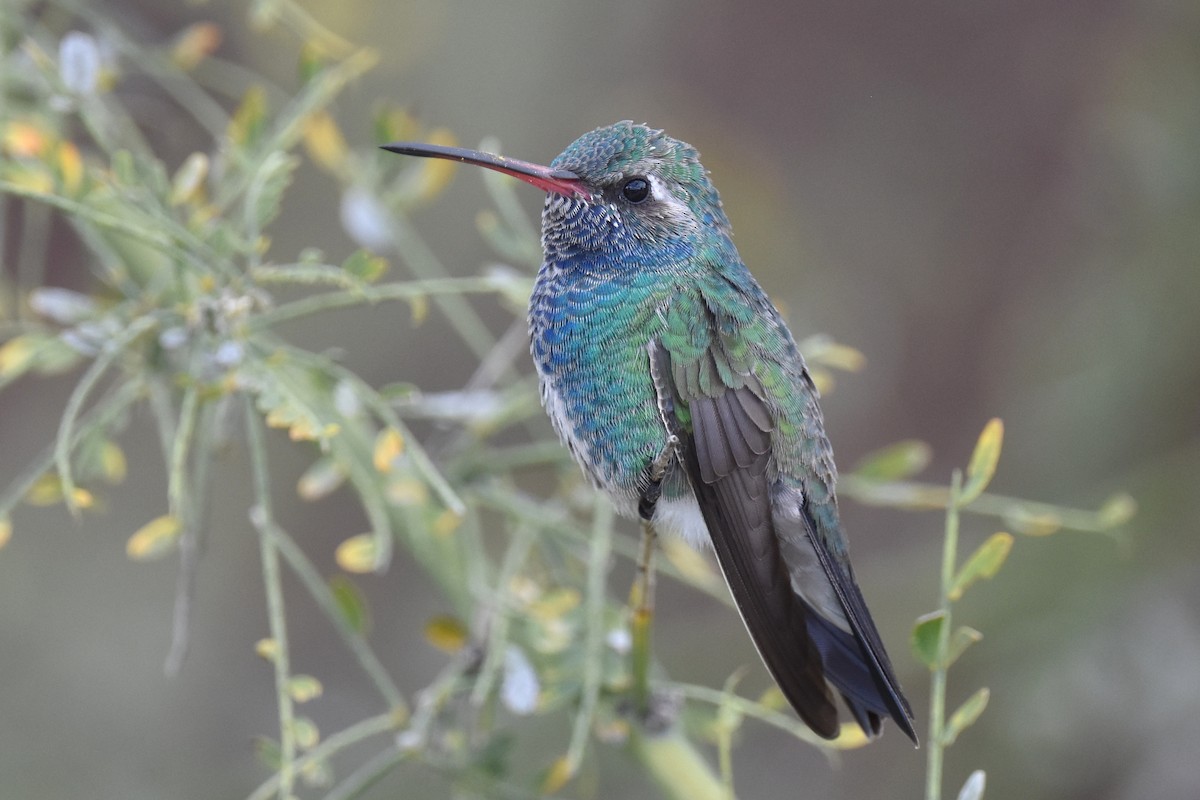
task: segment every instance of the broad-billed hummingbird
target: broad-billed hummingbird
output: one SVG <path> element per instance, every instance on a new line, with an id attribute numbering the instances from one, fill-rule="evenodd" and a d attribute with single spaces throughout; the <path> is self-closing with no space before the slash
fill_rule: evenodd
<path id="1" fill-rule="evenodd" d="M 835 497 L 836 471 L 813 381 L 781 315 L 740 259 L 722 203 L 694 147 L 651 128 L 626 121 L 584 133 L 547 167 L 463 148 L 414 143 L 384 145 L 394 153 L 457 160 L 506 173 L 546 191 L 541 236 L 544 258 L 530 298 L 529 327 L 543 403 L 559 435 L 583 470 L 625 516 L 638 517 L 701 548 L 710 544 L 740 613 L 766 667 L 802 720 L 823 738 L 839 735 L 836 693 L 868 737 L 879 734 L 883 717 L 891 717 L 915 744 L 912 714 L 854 577 Z"/>

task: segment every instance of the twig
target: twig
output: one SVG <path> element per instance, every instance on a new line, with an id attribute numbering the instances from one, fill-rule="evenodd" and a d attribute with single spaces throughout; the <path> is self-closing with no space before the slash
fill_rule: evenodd
<path id="1" fill-rule="evenodd" d="M 252 463 L 256 503 L 250 512 L 251 523 L 258 529 L 270 633 L 274 646 L 271 660 L 274 666 L 280 733 L 279 800 L 290 800 L 294 784 L 296 747 L 294 709 L 288 686 L 290 678 L 287 632 L 277 548 L 270 529 L 274 528 L 266 450 L 261 422 L 248 396 L 244 402 L 249 447 Z"/>
<path id="2" fill-rule="evenodd" d="M 395 714 L 407 717 L 408 707 L 402 694 L 361 633 L 352 628 L 340 610 L 326 583 L 322 580 L 313 564 L 287 532 L 277 525 L 271 525 L 270 532 L 279 551 L 321 609 L 331 621 L 344 642 Z"/>
<path id="3" fill-rule="evenodd" d="M 87 396 L 116 360 L 132 342 L 156 324 L 156 320 L 148 315 L 134 320 L 126 329 L 112 338 L 96 357 L 76 385 L 69 398 L 61 419 L 55 445 L 54 458 L 62 489 L 64 501 L 73 514 L 78 512 L 74 496 L 75 486 L 72 475 L 70 455 L 74 440 L 74 428 Z"/>
<path id="4" fill-rule="evenodd" d="M 301 771 L 311 764 L 327 759 L 345 749 L 374 736 L 385 734 L 395 730 L 399 719 L 396 714 L 390 712 L 365 719 L 337 733 L 330 735 L 312 749 L 299 757 L 294 764 L 295 771 Z M 248 796 L 246 800 L 267 800 L 279 790 L 281 773 L 275 773 Z"/>
<path id="5" fill-rule="evenodd" d="M 572 734 L 566 757 L 569 774 L 574 774 L 582 760 L 598 697 L 602 675 L 604 628 L 604 615 L 607 596 L 606 581 L 610 558 L 613 521 L 613 509 L 607 498 L 597 492 L 595 499 L 587 569 L 586 623 L 585 632 L 581 697 L 579 708 L 575 716 Z"/>
<path id="6" fill-rule="evenodd" d="M 944 744 L 945 710 L 947 675 L 946 655 L 948 651 L 952 624 L 949 593 L 954 577 L 957 560 L 957 547 L 959 527 L 959 500 L 962 483 L 962 473 L 957 469 L 953 472 L 946 508 L 945 534 L 939 588 L 939 610 L 942 616 L 937 646 L 937 662 L 933 666 L 931 684 L 930 709 L 930 730 L 927 755 L 926 800 L 940 800 L 944 759 Z"/>
<path id="7" fill-rule="evenodd" d="M 169 465 L 168 500 L 170 512 L 180 520 L 182 530 L 179 542 L 179 566 L 172 622 L 172 639 L 164 665 L 164 671 L 169 677 L 178 674 L 189 645 L 192 602 L 194 596 L 196 572 L 198 567 L 200 516 L 195 509 L 201 505 L 205 492 L 200 475 L 194 475 L 191 482 L 187 482 L 186 467 L 191 435 L 197 415 L 198 391 L 194 385 L 185 392 L 180 413 L 180 422 L 173 441 Z M 194 460 L 198 469 L 207 474 L 208 458 Z"/>

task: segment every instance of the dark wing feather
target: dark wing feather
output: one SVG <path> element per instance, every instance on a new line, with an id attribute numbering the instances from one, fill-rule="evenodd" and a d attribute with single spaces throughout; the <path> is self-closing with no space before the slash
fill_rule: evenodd
<path id="1" fill-rule="evenodd" d="M 666 421 L 680 440 L 680 455 L 708 529 L 717 559 L 740 613 L 760 655 L 785 697 L 808 726 L 825 738 L 835 738 L 839 731 L 836 706 L 825 678 L 820 651 L 810 632 L 810 618 L 816 616 L 792 590 L 788 568 L 781 554 L 773 525 L 767 467 L 773 422 L 762 400 L 746 385 L 734 390 L 727 388 L 713 396 L 701 395 L 687 398 L 692 431 L 682 430 L 674 418 Z M 656 381 L 673 374 L 665 349 L 651 346 L 651 358 Z M 660 392 L 674 392 L 671 386 L 658 386 Z"/>
<path id="2" fill-rule="evenodd" d="M 829 683 L 836 687 L 860 727 L 870 736 L 880 733 L 882 715 L 892 716 L 905 734 L 916 743 L 911 713 L 850 568 L 831 556 L 808 506 L 800 509 L 804 531 L 795 521 L 775 520 L 767 472 L 774 422 L 751 377 L 739 388 L 710 384 L 708 392 L 693 392 L 699 383 L 687 364 L 675 363 L 666 349 L 653 343 L 650 350 L 652 371 L 660 398 L 670 398 L 664 409 L 664 422 L 680 441 L 680 458 L 704 518 L 717 559 L 744 622 L 769 672 L 800 717 L 819 735 L 833 739 L 839 732 L 838 717 Z M 796 536 L 802 537 L 802 548 L 814 552 L 851 629 L 847 631 L 808 605 L 793 587 L 789 552 L 795 557 Z M 680 426 L 673 410 L 677 400 L 686 404 L 690 418 L 690 431 Z M 780 541 L 790 538 L 790 551 Z"/>
<path id="3" fill-rule="evenodd" d="M 847 705 L 864 731 L 876 736 L 880 730 L 880 712 L 886 711 L 906 735 L 916 744 L 918 740 L 912 723 L 913 715 L 896 678 L 890 660 L 848 564 L 843 566 L 830 554 L 816 528 L 816 522 L 806 505 L 802 510 L 808 537 L 839 600 L 853 633 L 848 633 L 815 613 L 810 621 L 811 631 L 824 660 L 826 673 L 842 695 Z"/>

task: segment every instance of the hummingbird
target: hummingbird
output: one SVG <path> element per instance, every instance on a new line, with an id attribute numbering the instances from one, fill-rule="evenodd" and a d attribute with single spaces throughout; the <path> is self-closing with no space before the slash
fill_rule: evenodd
<path id="1" fill-rule="evenodd" d="M 740 615 L 767 669 L 798 716 L 819 736 L 832 740 L 840 731 L 838 698 L 867 736 L 876 737 L 889 716 L 916 745 L 911 711 L 853 574 L 835 495 L 836 468 L 813 381 L 784 319 L 740 258 L 718 193 L 693 147 L 648 126 L 624 121 L 585 133 L 546 166 L 463 148 L 405 142 L 382 146 L 393 153 L 455 160 L 509 174 L 547 193 L 540 222 L 543 259 L 532 291 L 528 315 L 531 345 L 543 403 L 554 427 L 580 467 L 621 513 L 703 548 L 711 547 Z"/>

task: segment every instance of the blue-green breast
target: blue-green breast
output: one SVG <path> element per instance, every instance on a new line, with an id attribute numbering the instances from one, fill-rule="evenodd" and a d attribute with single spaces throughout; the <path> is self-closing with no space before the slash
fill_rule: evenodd
<path id="1" fill-rule="evenodd" d="M 540 377 L 544 405 L 561 437 L 592 480 L 621 504 L 634 497 L 640 474 L 664 445 L 666 434 L 658 414 L 656 396 L 648 365 L 647 342 L 662 335 L 664 320 L 659 308 L 671 299 L 674 289 L 670 280 L 652 270 L 630 269 L 628 264 L 608 264 L 603 256 L 545 263 L 539 273 L 531 299 L 529 317 L 532 356 Z"/>

